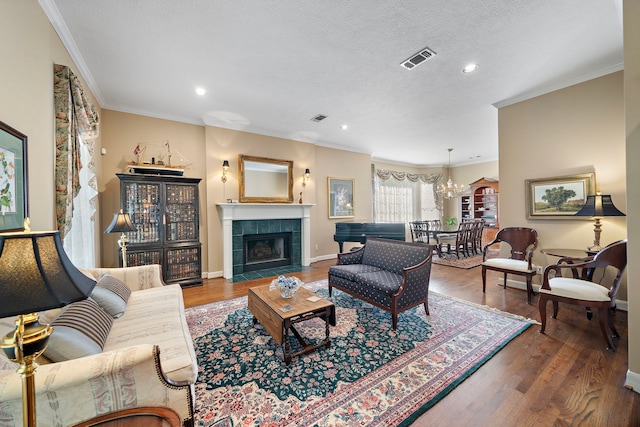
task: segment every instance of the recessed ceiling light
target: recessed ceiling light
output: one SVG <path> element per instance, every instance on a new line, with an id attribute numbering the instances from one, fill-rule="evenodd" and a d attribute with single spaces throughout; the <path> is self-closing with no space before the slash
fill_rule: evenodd
<path id="1" fill-rule="evenodd" d="M 470 64 L 466 66 L 465 66 L 462 71 L 464 73 L 470 73 L 475 71 L 479 68 L 478 64 Z"/>
<path id="2" fill-rule="evenodd" d="M 195 90 L 196 94 L 200 96 L 202 96 L 206 94 L 206 90 L 205 89 L 201 87 L 197 87 Z"/>
<path id="3" fill-rule="evenodd" d="M 348 130 L 349 128 L 350 127 L 346 124 L 342 124 L 344 125 L 341 125 L 341 129 L 344 130 Z"/>

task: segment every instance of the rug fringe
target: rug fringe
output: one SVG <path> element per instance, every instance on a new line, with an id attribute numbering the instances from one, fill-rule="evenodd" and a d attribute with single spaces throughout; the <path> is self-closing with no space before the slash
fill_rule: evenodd
<path id="1" fill-rule="evenodd" d="M 542 325 L 539 321 L 519 315 L 508 312 L 503 311 L 499 309 L 485 305 L 472 302 L 459 298 L 443 294 L 433 291 L 429 293 L 436 294 L 441 297 L 446 298 L 474 306 L 478 308 L 484 309 L 488 311 L 496 312 L 509 317 L 528 322 L 528 323 L 538 325 Z"/>

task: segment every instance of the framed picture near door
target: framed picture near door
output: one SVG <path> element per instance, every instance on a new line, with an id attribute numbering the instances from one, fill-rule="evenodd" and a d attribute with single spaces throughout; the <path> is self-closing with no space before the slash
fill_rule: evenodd
<path id="1" fill-rule="evenodd" d="M 354 179 L 350 178 L 344 178 L 328 177 L 328 218 L 350 218 L 354 217 L 355 206 L 354 201 Z"/>
<path id="2" fill-rule="evenodd" d="M 27 171 L 27 136 L 0 121 L 0 232 L 24 230 L 24 222 L 28 215 L 28 203 L 27 190 L 28 186 Z"/>

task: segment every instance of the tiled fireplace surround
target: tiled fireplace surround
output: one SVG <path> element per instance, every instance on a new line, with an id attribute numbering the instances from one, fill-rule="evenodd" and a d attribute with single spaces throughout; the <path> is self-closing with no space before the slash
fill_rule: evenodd
<path id="1" fill-rule="evenodd" d="M 291 231 L 293 240 L 292 257 L 292 263 L 296 265 L 310 266 L 310 209 L 313 204 L 245 203 L 221 203 L 217 205 L 222 220 L 223 242 L 223 278 L 231 279 L 234 274 L 241 273 L 238 267 L 242 265 L 242 234 L 249 234 L 270 233 L 284 231 Z"/>

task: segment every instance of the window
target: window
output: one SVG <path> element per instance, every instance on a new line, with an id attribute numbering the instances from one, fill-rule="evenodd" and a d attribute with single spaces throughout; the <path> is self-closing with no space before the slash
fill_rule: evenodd
<path id="1" fill-rule="evenodd" d="M 407 223 L 411 221 L 437 219 L 441 218 L 442 205 L 435 196 L 434 185 L 441 176 L 437 174 L 409 174 L 402 172 L 374 169 L 373 178 L 373 218 L 375 222 L 398 222 Z"/>

